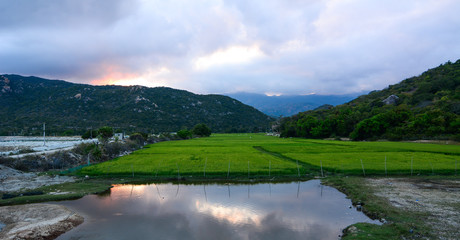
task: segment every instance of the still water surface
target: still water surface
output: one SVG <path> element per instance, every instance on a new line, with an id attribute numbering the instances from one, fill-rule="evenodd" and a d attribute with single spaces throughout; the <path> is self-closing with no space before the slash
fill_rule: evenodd
<path id="1" fill-rule="evenodd" d="M 58 202 L 79 213 L 85 217 L 85 223 L 62 235 L 57 239 L 217 239 L 221 240 L 228 239 L 337 239 L 343 228 L 357 222 L 376 223 L 354 208 L 350 208 L 351 202 L 345 195 L 331 187 L 321 185 L 319 180 L 287 183 L 244 185 L 221 185 L 217 184 L 209 185 L 154 184 L 144 185 L 118 185 L 111 189 L 111 193 L 103 196 L 89 195 L 79 200 Z"/>

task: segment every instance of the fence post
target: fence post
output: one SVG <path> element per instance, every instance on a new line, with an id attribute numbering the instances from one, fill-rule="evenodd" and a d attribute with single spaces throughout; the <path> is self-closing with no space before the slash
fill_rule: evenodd
<path id="1" fill-rule="evenodd" d="M 227 179 L 229 178 L 230 162 L 230 161 L 229 159 L 228 166 Z"/>
<path id="2" fill-rule="evenodd" d="M 300 177 L 300 171 L 299 167 L 298 160 L 296 160 L 298 171 L 298 177 Z"/>
<path id="3" fill-rule="evenodd" d="M 457 159 L 455 159 L 455 176 L 457 176 Z"/>
<path id="4" fill-rule="evenodd" d="M 324 177 L 322 164 L 322 160 L 320 159 L 321 172 L 321 176 Z"/>
<path id="5" fill-rule="evenodd" d="M 250 174 L 249 161 L 248 162 L 248 180 L 250 178 Z"/>
<path id="6" fill-rule="evenodd" d="M 387 177 L 387 156 L 385 156 L 385 174 Z"/>
<path id="7" fill-rule="evenodd" d="M 204 177 L 206 176 L 206 172 L 205 174 L 206 170 L 207 158 L 206 156 L 206 158 L 204 168 Z"/>
<path id="8" fill-rule="evenodd" d="M 364 168 L 362 159 L 360 159 L 363 172 L 364 178 L 365 176 L 365 169 Z"/>
<path id="9" fill-rule="evenodd" d="M 180 174 L 179 170 L 178 163 L 176 163 L 177 168 L 178 180 L 180 179 Z"/>
<path id="10" fill-rule="evenodd" d="M 269 178 L 271 175 L 271 159 L 269 159 Z"/>
<path id="11" fill-rule="evenodd" d="M 413 174 L 413 157 L 411 157 L 411 177 Z"/>

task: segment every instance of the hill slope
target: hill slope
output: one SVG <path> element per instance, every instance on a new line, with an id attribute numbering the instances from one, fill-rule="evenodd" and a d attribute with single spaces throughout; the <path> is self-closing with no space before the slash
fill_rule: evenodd
<path id="1" fill-rule="evenodd" d="M 80 134 L 91 127 L 96 128 L 106 125 L 121 129 L 127 132 L 136 131 L 152 132 L 177 131 L 184 127 L 190 128 L 199 123 L 205 123 L 215 132 L 242 130 L 251 131 L 256 128 L 265 131 L 272 119 L 255 109 L 227 96 L 215 95 L 199 95 L 184 91 L 164 87 L 150 88 L 139 86 L 96 86 L 81 84 L 75 84 L 58 80 L 50 80 L 34 77 L 26 77 L 15 75 L 0 75 L 0 135 L 23 134 L 39 134 L 45 121 L 48 134 L 60 134 L 64 132 L 76 134 Z"/>
<path id="2" fill-rule="evenodd" d="M 442 139 L 453 138 L 460 141 L 460 60 L 454 63 L 449 62 L 427 71 L 419 76 L 410 78 L 380 91 L 374 91 L 366 95 L 361 96 L 352 101 L 342 105 L 319 110 L 303 112 L 289 118 L 282 119 L 280 123 L 281 135 L 287 137 L 294 136 L 312 138 L 337 137 L 350 137 L 355 140 L 374 139 L 384 138 L 393 140 L 406 139 Z"/>
<path id="3" fill-rule="evenodd" d="M 308 95 L 297 95 L 267 96 L 263 94 L 245 93 L 241 92 L 239 93 L 227 94 L 227 95 L 240 101 L 243 103 L 254 107 L 266 114 L 273 117 L 290 116 L 304 111 L 316 109 L 318 107 L 325 104 L 335 105 L 342 104 L 356 98 L 359 94 L 353 95 L 314 95 L 316 94 Z"/>

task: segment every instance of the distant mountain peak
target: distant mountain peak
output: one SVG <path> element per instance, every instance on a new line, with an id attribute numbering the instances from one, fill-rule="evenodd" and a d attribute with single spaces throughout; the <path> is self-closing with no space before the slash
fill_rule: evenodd
<path id="1" fill-rule="evenodd" d="M 264 94 L 261 94 L 242 92 L 226 94 L 231 97 L 239 100 L 243 103 L 254 107 L 268 115 L 273 117 L 290 116 L 305 111 L 312 110 L 325 104 L 336 105 L 345 103 L 355 98 L 361 94 L 347 95 L 318 95 L 314 94 L 304 95 L 292 95 L 268 96 Z"/>

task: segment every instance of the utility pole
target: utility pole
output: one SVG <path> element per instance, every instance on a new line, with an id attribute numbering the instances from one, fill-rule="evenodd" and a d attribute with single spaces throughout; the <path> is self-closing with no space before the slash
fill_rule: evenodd
<path id="1" fill-rule="evenodd" d="M 45 123 L 43 123 L 43 146 L 46 146 L 45 135 Z"/>

